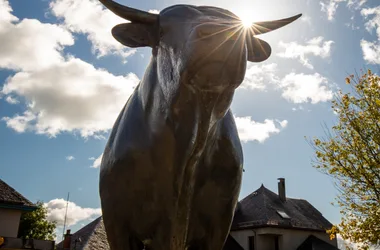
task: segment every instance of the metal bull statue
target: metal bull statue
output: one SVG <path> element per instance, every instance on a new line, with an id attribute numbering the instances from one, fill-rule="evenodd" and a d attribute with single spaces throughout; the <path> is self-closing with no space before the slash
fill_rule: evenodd
<path id="1" fill-rule="evenodd" d="M 243 159 L 242 149 L 233 116 L 229 108 L 236 88 L 243 82 L 247 61 L 262 62 L 271 55 L 271 45 L 253 36 L 274 30 L 292 22 L 302 15 L 275 21 L 255 23 L 251 28 L 244 28 L 236 15 L 224 9 L 203 6 L 177 5 L 165 9 L 157 15 L 130 8 L 109 0 L 100 0 L 109 10 L 129 21 L 112 28 L 113 37 L 125 46 L 134 47 L 148 46 L 152 48 L 152 57 L 144 76 L 117 118 L 104 151 L 100 172 L 100 195 L 104 222 L 110 247 L 114 250 L 221 250 L 228 235 L 241 186 Z"/>

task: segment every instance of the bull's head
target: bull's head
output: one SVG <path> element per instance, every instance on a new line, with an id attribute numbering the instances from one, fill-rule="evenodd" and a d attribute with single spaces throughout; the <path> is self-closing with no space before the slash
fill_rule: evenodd
<path id="1" fill-rule="evenodd" d="M 241 20 L 234 14 L 226 10 L 214 7 L 203 6 L 199 7 L 188 5 L 176 5 L 165 9 L 158 14 L 154 14 L 124 6 L 110 0 L 100 0 L 106 7 L 119 16 L 131 22 L 120 24 L 112 28 L 112 34 L 116 40 L 128 47 L 151 47 L 157 59 L 158 74 L 167 82 L 173 81 L 191 85 L 198 89 L 218 91 L 230 87 L 236 88 L 244 79 L 247 60 L 253 62 L 261 62 L 267 59 L 271 53 L 271 48 L 268 43 L 253 36 L 278 29 L 298 19 L 302 15 L 297 15 L 286 19 L 255 23 L 249 28 L 244 27 Z"/>

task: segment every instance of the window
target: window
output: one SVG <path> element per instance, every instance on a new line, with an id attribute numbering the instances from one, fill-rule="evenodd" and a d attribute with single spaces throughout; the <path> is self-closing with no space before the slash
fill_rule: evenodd
<path id="1" fill-rule="evenodd" d="M 250 236 L 248 237 L 249 243 L 249 248 L 247 249 L 251 250 L 255 250 L 255 240 L 254 236 Z"/>
<path id="2" fill-rule="evenodd" d="M 290 216 L 285 213 L 284 211 L 279 211 L 278 209 L 277 213 L 284 219 L 290 219 Z"/>

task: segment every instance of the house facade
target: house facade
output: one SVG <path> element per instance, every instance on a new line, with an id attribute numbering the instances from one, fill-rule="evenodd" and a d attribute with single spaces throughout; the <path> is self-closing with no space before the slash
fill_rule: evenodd
<path id="1" fill-rule="evenodd" d="M 25 212 L 31 212 L 37 209 L 35 205 L 22 195 L 9 185 L 0 179 L 0 249 L 15 250 L 27 249 L 44 250 L 54 250 L 54 241 L 50 241 L 29 239 L 24 239 L 18 238 L 18 234 L 20 222 L 21 215 Z"/>
<path id="2" fill-rule="evenodd" d="M 27 211 L 33 211 L 38 208 L 31 202 L 2 180 L 0 178 L 0 236 L 5 237 L 17 237 L 19 227 L 20 219 L 22 212 Z"/>

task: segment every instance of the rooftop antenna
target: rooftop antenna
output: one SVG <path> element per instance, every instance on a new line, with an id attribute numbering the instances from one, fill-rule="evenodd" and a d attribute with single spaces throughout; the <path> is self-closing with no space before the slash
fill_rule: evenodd
<path id="1" fill-rule="evenodd" d="M 69 199 L 69 195 L 70 193 L 68 192 L 66 207 L 66 210 L 64 220 L 63 233 L 62 240 L 64 240 L 66 225 L 67 214 Z"/>

